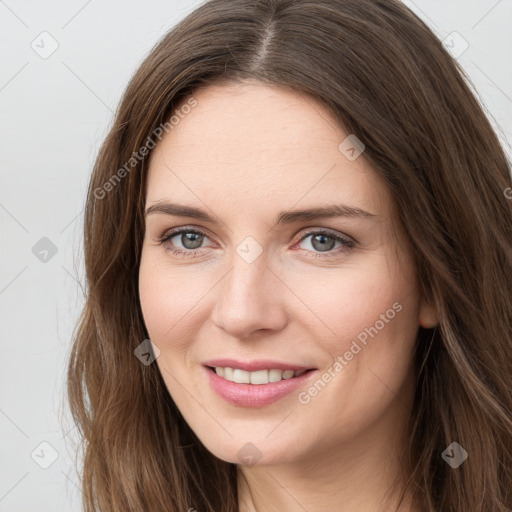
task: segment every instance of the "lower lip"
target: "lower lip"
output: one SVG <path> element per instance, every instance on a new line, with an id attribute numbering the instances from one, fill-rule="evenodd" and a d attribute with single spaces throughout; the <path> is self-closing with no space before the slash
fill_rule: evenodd
<path id="1" fill-rule="evenodd" d="M 258 385 L 254 384 L 240 384 L 226 380 L 218 375 L 209 368 L 206 368 L 210 381 L 210 384 L 214 391 L 224 399 L 229 402 L 238 406 L 256 408 L 268 405 L 293 392 L 302 385 L 303 385 L 315 370 L 309 370 L 300 376 L 287 379 L 272 383 Z"/>

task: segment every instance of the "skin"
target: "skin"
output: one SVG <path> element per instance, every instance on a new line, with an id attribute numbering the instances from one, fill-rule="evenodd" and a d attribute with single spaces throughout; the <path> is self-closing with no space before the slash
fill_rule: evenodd
<path id="1" fill-rule="evenodd" d="M 405 445 L 405 427 L 412 405 L 415 375 L 412 360 L 418 326 L 433 327 L 437 322 L 435 308 L 425 302 L 418 286 L 417 273 L 388 188 L 362 154 L 352 162 L 337 148 L 348 135 L 324 106 L 311 97 L 281 88 L 247 82 L 212 85 L 193 93 L 198 103 L 159 143 L 151 155 L 147 185 L 146 209 L 163 201 L 198 207 L 215 217 L 216 223 L 158 212 L 147 214 L 139 278 L 140 301 L 149 336 L 161 352 L 156 361 L 169 391 L 190 427 L 215 457 L 238 464 L 240 511 L 392 511 L 401 489 L 398 455 Z M 297 391 L 263 408 L 252 409 L 228 403 L 211 389 L 202 362 L 213 358 L 230 357 L 237 360 L 274 359 L 318 369 L 301 391 L 306 391 L 333 366 L 334 358 L 347 352 L 358 335 L 377 322 L 397 302 L 402 308 L 307 404 L 299 403 Z M 373 214 L 368 218 L 323 218 L 272 226 L 279 211 L 347 204 Z M 200 249 L 186 249 L 179 234 L 162 245 L 158 240 L 171 230 L 182 226 L 206 233 Z M 356 241 L 350 249 L 328 238 L 326 251 L 305 233 L 324 228 Z M 250 264 L 235 251 L 248 235 L 256 240 L 263 252 Z M 236 453 L 249 442 L 256 447 L 259 459 L 254 465 L 242 464 Z M 171 253 L 172 248 L 190 251 L 182 256 Z M 408 505 L 399 510 L 415 510 Z"/>

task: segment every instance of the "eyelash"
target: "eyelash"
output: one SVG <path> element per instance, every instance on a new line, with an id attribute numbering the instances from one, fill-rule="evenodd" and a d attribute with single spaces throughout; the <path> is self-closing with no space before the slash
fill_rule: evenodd
<path id="1" fill-rule="evenodd" d="M 303 241 L 311 235 L 324 235 L 329 237 L 342 244 L 342 247 L 336 248 L 338 249 L 324 252 L 316 252 L 305 250 L 309 254 L 308 257 L 323 257 L 321 258 L 337 256 L 341 253 L 349 252 L 355 245 L 353 240 L 341 236 L 335 232 L 325 228 L 313 230 L 303 234 L 297 244 Z M 195 229 L 183 227 L 166 233 L 158 239 L 158 243 L 163 246 L 166 246 L 165 250 L 170 252 L 175 255 L 186 257 L 196 257 L 199 250 L 203 248 L 185 250 L 177 248 L 172 248 L 167 246 L 167 242 L 177 235 L 185 233 L 192 233 L 202 235 L 207 238 L 209 237 L 205 232 Z"/>

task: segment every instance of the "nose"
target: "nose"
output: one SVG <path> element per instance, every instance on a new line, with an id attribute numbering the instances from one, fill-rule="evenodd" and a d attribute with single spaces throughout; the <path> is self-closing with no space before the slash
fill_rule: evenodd
<path id="1" fill-rule="evenodd" d="M 240 339 L 248 338 L 257 331 L 279 331 L 283 329 L 287 322 L 286 308 L 284 302 L 286 298 L 285 287 L 281 281 L 267 265 L 267 261 L 263 254 L 256 260 L 251 263 L 245 261 L 235 253 L 232 262 L 232 268 L 219 283 L 216 298 L 216 302 L 212 314 L 212 320 L 215 325 L 233 337 Z"/>

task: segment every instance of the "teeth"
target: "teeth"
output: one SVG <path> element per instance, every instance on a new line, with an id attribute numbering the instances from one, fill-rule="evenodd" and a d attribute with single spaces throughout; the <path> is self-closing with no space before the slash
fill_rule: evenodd
<path id="1" fill-rule="evenodd" d="M 282 371 L 277 369 L 271 369 L 273 370 L 269 370 L 268 374 L 269 378 L 269 382 L 277 382 L 281 380 L 282 378 Z"/>
<path id="2" fill-rule="evenodd" d="M 249 384 L 250 382 L 250 372 L 243 370 L 238 369 L 234 369 L 233 377 L 233 381 L 237 383 L 244 383 Z"/>
<path id="3" fill-rule="evenodd" d="M 231 382 L 247 384 L 254 384 L 259 385 L 277 382 L 299 376 L 305 373 L 307 370 L 300 370 L 296 371 L 275 369 L 255 371 L 251 372 L 239 369 L 235 369 L 227 367 L 215 367 L 216 374 Z"/>
<path id="4" fill-rule="evenodd" d="M 250 373 L 250 383 L 253 384 L 265 384 L 269 383 L 269 374 L 268 370 L 260 370 L 262 371 L 247 372 Z"/>

